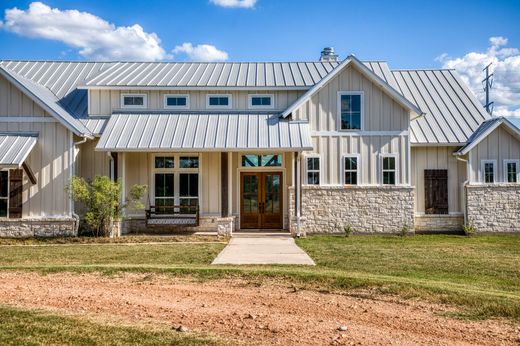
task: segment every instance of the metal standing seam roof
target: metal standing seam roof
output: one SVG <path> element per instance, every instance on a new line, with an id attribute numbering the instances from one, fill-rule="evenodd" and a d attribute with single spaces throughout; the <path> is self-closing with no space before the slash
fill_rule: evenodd
<path id="1" fill-rule="evenodd" d="M 0 133 L 0 167 L 6 168 L 9 167 L 20 167 L 23 163 L 37 142 L 38 137 L 38 133 L 4 133 Z"/>
<path id="2" fill-rule="evenodd" d="M 415 104 L 427 114 L 416 119 L 411 122 L 411 144 L 464 144 L 482 122 L 489 118 L 488 114 L 473 94 L 466 86 L 454 70 L 442 70 L 396 70 L 392 71 L 399 91 L 409 100 Z"/>
<path id="3" fill-rule="evenodd" d="M 182 151 L 257 150 L 312 150 L 309 123 L 281 120 L 278 115 L 260 114 L 217 114 L 116 114 L 112 115 L 95 150 L 110 151 L 159 151 L 178 150 Z"/>
<path id="4" fill-rule="evenodd" d="M 511 129 L 520 137 L 520 117 L 493 117 L 483 122 L 468 139 L 466 144 L 458 150 L 455 154 L 460 155 L 465 155 L 476 145 L 503 123 Z"/>

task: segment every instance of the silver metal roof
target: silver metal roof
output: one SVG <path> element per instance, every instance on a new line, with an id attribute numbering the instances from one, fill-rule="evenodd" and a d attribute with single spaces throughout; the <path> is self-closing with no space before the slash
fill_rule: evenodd
<path id="1" fill-rule="evenodd" d="M 37 142 L 38 137 L 38 133 L 0 133 L 0 167 L 4 168 L 19 167 L 21 166 Z"/>
<path id="2" fill-rule="evenodd" d="M 291 121 L 280 119 L 277 115 L 259 114 L 113 114 L 110 119 L 96 149 L 106 151 L 211 151 L 232 150 L 236 151 L 257 150 L 284 150 L 288 151 L 303 150 L 312 150 L 312 145 L 308 123 Z"/>
<path id="3" fill-rule="evenodd" d="M 455 153 L 458 155 L 463 155 L 467 154 L 470 150 L 502 124 L 504 124 L 508 127 L 520 138 L 520 117 L 493 117 L 483 122 L 470 137 L 467 141 L 468 142 Z"/>
<path id="4" fill-rule="evenodd" d="M 78 119 L 73 116 L 60 105 L 57 97 L 47 88 L 15 73 L 7 68 L 0 66 L 0 74 L 16 85 L 32 99 L 50 114 L 56 118 L 66 127 L 78 135 L 83 135 L 90 136 L 90 132 L 88 130 Z"/>
<path id="5" fill-rule="evenodd" d="M 452 70 L 394 70 L 393 74 L 398 90 L 409 100 L 414 103 L 426 114 L 416 119 L 411 122 L 411 144 L 461 144 L 466 142 L 483 121 L 489 118 L 484 108 L 456 73 Z"/>
<path id="6" fill-rule="evenodd" d="M 109 119 L 109 117 L 91 117 L 89 118 L 80 118 L 79 121 L 81 121 L 84 126 L 90 131 L 93 136 L 100 136 L 101 134 L 104 130 L 107 123 Z"/>

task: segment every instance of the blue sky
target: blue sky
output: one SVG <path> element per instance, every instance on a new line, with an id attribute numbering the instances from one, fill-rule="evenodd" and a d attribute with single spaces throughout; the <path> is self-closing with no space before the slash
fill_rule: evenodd
<path id="1" fill-rule="evenodd" d="M 508 1 L 422 1 L 276 0 L 184 0 L 150 1 L 114 0 L 108 1 L 44 0 L 40 3 L 29 1 L 3 0 L 0 5 L 0 59 L 143 60 L 258 61 L 317 60 L 322 47 L 333 46 L 342 58 L 352 53 L 362 60 L 387 60 L 392 68 L 420 68 L 443 67 L 456 69 L 480 99 L 483 95 L 481 87 L 482 67 L 493 61 L 496 83 L 495 98 L 503 114 L 520 114 L 520 50 L 514 47 L 520 47 L 520 0 Z"/>

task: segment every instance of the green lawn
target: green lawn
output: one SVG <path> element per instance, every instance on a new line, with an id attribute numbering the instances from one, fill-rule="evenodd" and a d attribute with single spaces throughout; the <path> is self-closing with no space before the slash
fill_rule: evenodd
<path id="1" fill-rule="evenodd" d="M 10 308 L 0 306 L 0 345 L 112 345 L 173 345 L 184 346 L 207 345 L 227 345 L 227 342 L 204 336 L 178 333 L 166 327 L 153 326 L 155 328 L 132 326 L 111 325 L 97 323 L 81 318 L 51 314 L 45 312 Z"/>
<path id="2" fill-rule="evenodd" d="M 35 270 L 45 272 L 70 271 L 97 271 L 108 273 L 124 271 L 159 272 L 174 275 L 188 275 L 204 279 L 238 276 L 260 281 L 266 278 L 284 280 L 299 287 L 318 290 L 348 292 L 356 288 L 372 288 L 374 292 L 398 294 L 404 297 L 416 297 L 432 301 L 453 304 L 463 307 L 467 316 L 481 318 L 499 316 L 520 320 L 520 236 L 482 236 L 474 237 L 435 235 L 418 235 L 411 237 L 385 236 L 353 236 L 348 238 L 336 236 L 314 236 L 297 240 L 298 244 L 309 253 L 317 263 L 317 267 L 279 266 L 210 266 L 211 261 L 226 244 L 220 243 L 178 243 L 172 244 L 100 245 L 11 246 L 0 246 L 0 270 Z"/>

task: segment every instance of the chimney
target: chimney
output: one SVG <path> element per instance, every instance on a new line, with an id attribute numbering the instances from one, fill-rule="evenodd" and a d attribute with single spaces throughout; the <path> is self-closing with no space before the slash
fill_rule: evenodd
<path id="1" fill-rule="evenodd" d="M 335 54 L 334 49 L 333 47 L 325 47 L 321 53 L 320 60 L 320 62 L 337 62 L 338 60 L 338 55 Z"/>

